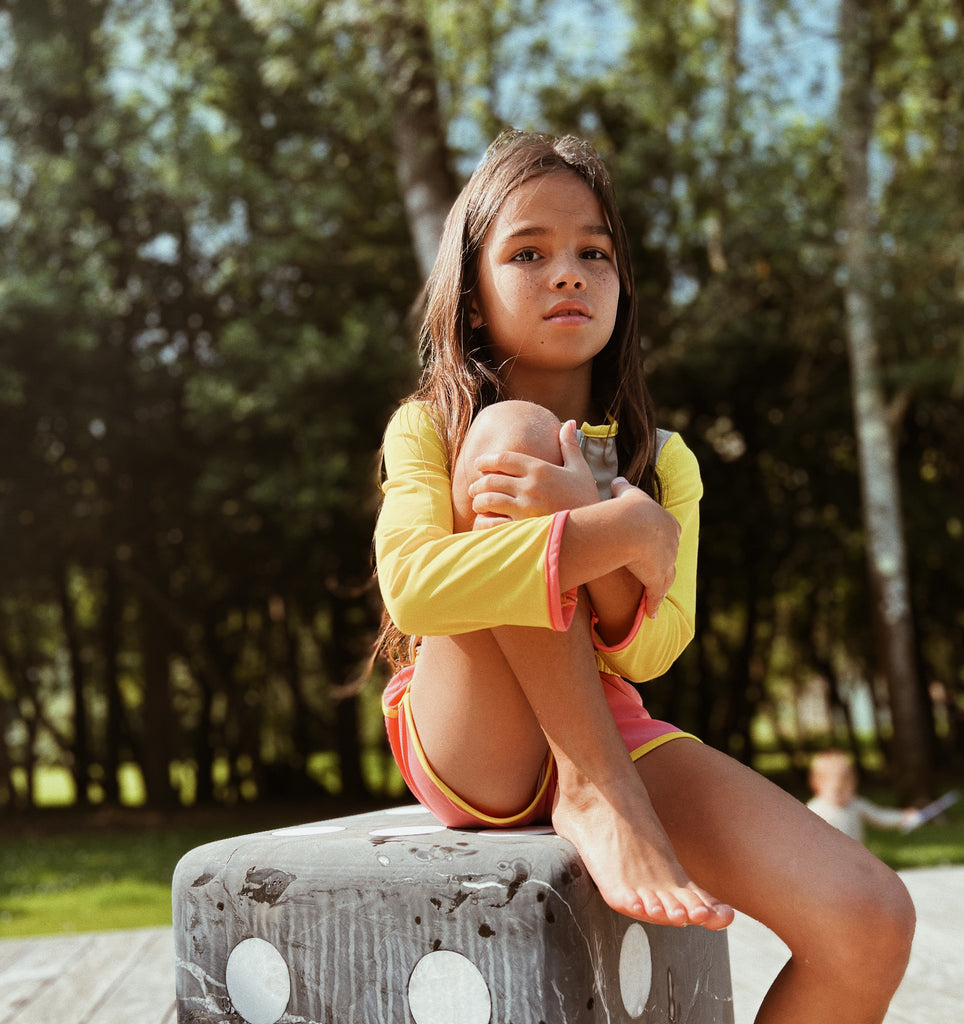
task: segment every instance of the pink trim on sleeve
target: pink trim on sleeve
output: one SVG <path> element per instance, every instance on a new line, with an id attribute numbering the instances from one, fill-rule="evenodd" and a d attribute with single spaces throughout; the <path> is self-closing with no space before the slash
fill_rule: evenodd
<path id="1" fill-rule="evenodd" d="M 569 514 L 568 510 L 555 513 L 550 529 L 546 552 L 545 571 L 547 599 L 551 628 L 557 631 L 567 631 L 574 616 L 577 599 L 576 588 L 561 594 L 558 573 L 560 552 L 564 528 Z"/>
<path id="2" fill-rule="evenodd" d="M 641 626 L 645 616 L 645 593 L 644 593 L 637 610 L 634 621 L 627 636 L 617 644 L 607 646 L 597 632 L 593 629 L 593 641 L 595 649 L 601 653 L 616 653 L 626 648 L 635 638 Z M 593 627 L 598 619 L 593 615 Z"/>

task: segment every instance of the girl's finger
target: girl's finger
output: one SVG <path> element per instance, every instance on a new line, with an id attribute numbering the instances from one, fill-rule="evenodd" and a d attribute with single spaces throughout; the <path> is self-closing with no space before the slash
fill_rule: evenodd
<path id="1" fill-rule="evenodd" d="M 528 457 L 519 453 L 505 451 L 497 453 L 485 453 L 474 459 L 473 466 L 476 472 L 482 474 L 496 474 L 514 477 L 525 476 Z"/>
<path id="2" fill-rule="evenodd" d="M 509 477 L 503 474 L 485 474 L 473 481 L 466 490 L 471 497 L 475 497 L 485 494 L 495 494 L 514 495 L 516 490 L 514 482 L 515 478 Z"/>
<path id="3" fill-rule="evenodd" d="M 568 465 L 578 454 L 579 459 L 583 457 L 578 441 L 576 424 L 575 420 L 567 420 L 560 428 L 559 436 L 560 446 L 564 464 Z"/>
<path id="4" fill-rule="evenodd" d="M 503 516 L 511 516 L 514 505 L 514 498 L 508 494 L 486 490 L 474 495 L 472 499 L 472 510 L 477 514 L 493 514 Z"/>

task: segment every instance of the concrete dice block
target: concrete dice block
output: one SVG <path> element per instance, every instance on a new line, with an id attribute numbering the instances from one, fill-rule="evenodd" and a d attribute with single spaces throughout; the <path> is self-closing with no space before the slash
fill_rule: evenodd
<path id="1" fill-rule="evenodd" d="M 219 841 L 188 852 L 175 869 L 173 892 L 178 1024 L 627 1024 L 638 1021 L 683 1024 L 733 1024 L 733 1014 L 726 933 L 642 925 L 608 909 L 571 845 L 546 828 L 471 831 L 447 829 L 419 806 L 370 813 Z"/>

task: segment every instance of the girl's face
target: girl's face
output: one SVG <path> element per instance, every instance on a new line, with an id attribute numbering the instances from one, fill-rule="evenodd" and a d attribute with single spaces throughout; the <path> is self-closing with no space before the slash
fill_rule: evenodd
<path id="1" fill-rule="evenodd" d="M 620 288 L 611 232 L 595 194 L 578 175 L 565 171 L 554 171 L 524 183 L 511 192 L 488 231 L 479 254 L 478 283 L 472 301 L 470 321 L 473 327 L 485 326 L 495 366 L 512 396 L 536 399 L 551 377 L 576 374 L 589 385 L 592 361 L 610 339 L 616 319 Z"/>

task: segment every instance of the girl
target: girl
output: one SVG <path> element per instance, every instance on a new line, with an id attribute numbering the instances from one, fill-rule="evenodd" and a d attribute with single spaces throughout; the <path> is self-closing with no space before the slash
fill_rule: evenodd
<path id="1" fill-rule="evenodd" d="M 737 907 L 774 929 L 793 954 L 761 1007 L 758 1022 L 880 1022 L 906 966 L 913 929 L 913 908 L 901 881 L 879 861 L 762 777 L 669 724 L 650 719 L 628 678 L 639 682 L 662 674 L 693 636 L 700 479 L 696 461 L 679 436 L 658 431 L 641 373 L 634 290 L 626 236 L 606 170 L 585 142 L 510 132 L 496 140 L 448 216 L 433 274 L 421 340 L 425 367 L 419 391 L 397 411 L 385 433 L 383 503 L 376 532 L 376 559 L 389 622 L 381 645 L 400 670 L 385 690 L 384 708 L 393 750 L 411 791 L 447 825 L 493 827 L 546 821 L 573 843 L 608 905 L 629 916 L 657 924 L 725 928 Z"/>

